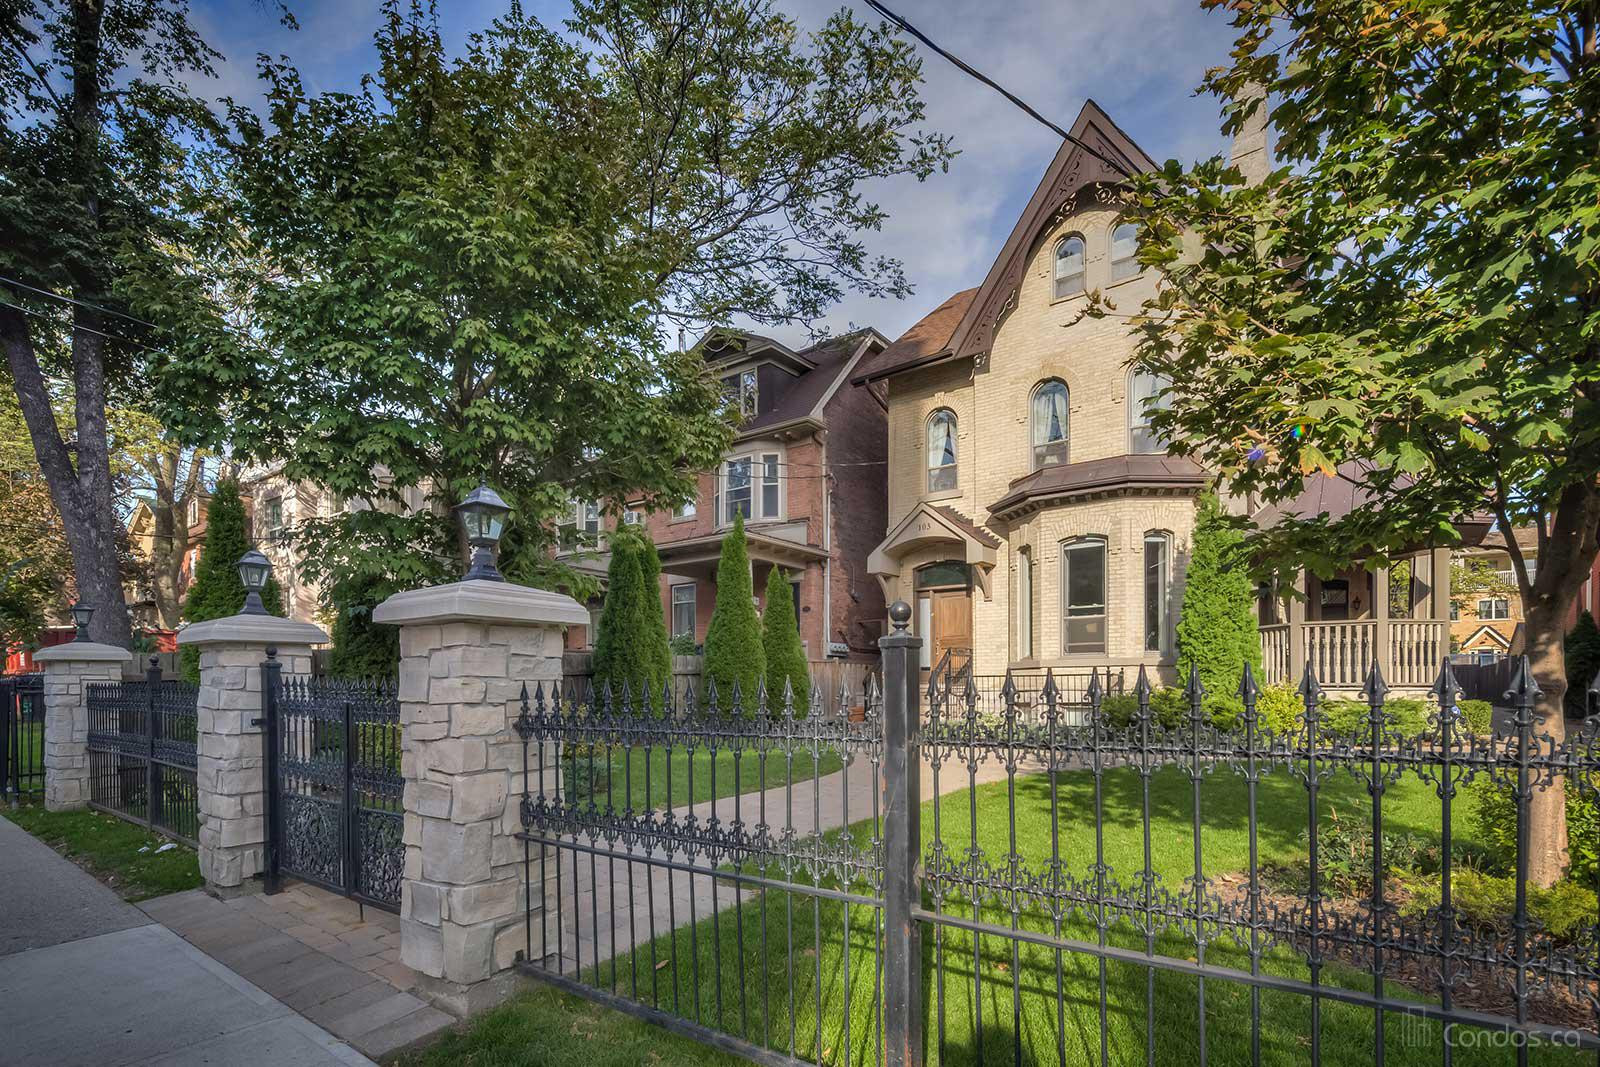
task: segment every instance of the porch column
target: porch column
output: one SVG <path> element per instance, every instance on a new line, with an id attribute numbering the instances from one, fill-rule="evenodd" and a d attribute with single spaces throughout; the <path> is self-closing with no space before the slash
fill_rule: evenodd
<path id="1" fill-rule="evenodd" d="M 1305 569 L 1297 570 L 1293 583 L 1293 594 L 1288 600 L 1290 679 L 1297 683 L 1303 678 L 1307 659 L 1307 648 L 1305 624 L 1307 620 L 1308 606 L 1306 595 L 1308 584 Z"/>
<path id="2" fill-rule="evenodd" d="M 43 666 L 45 715 L 44 736 L 45 804 L 47 811 L 65 811 L 86 808 L 91 796 L 89 757 L 87 743 L 89 726 L 87 700 L 89 684 L 122 681 L 123 666 L 133 658 L 127 650 L 93 642 L 78 640 L 40 650 L 33 659 Z"/>
<path id="3" fill-rule="evenodd" d="M 1429 618 L 1436 620 L 1449 620 L 1452 598 L 1452 549 L 1436 547 L 1430 550 L 1430 603 Z"/>
<path id="4" fill-rule="evenodd" d="M 316 625 L 262 614 L 241 614 L 193 624 L 178 632 L 179 646 L 196 646 L 200 653 L 200 684 L 196 702 L 196 780 L 199 814 L 198 847 L 200 869 L 207 893 L 222 898 L 261 891 L 268 837 L 265 791 L 273 785 L 265 780 L 262 665 L 272 649 L 285 676 L 309 677 L 312 667 L 312 645 L 327 643 L 328 635 Z"/>
<path id="5" fill-rule="evenodd" d="M 1390 572 L 1387 564 L 1373 572 L 1373 593 L 1374 643 L 1373 656 L 1385 680 L 1391 681 L 1395 678 L 1392 652 L 1390 613 Z"/>
<path id="6" fill-rule="evenodd" d="M 394 595 L 374 610 L 373 621 L 400 626 L 399 690 L 405 857 L 401 912 L 401 961 L 420 974 L 419 992 L 450 1013 L 463 1017 L 503 999 L 513 988 L 515 958 L 526 950 L 542 958 L 542 900 L 532 902 L 532 929 L 524 903 L 528 876 L 520 833 L 519 801 L 524 787 L 524 747 L 514 728 L 524 685 L 532 696 L 541 684 L 547 694 L 561 682 L 563 626 L 589 623 L 588 610 L 568 596 L 497 581 L 472 580 Z M 545 769 L 555 782 L 555 746 L 549 746 Z"/>

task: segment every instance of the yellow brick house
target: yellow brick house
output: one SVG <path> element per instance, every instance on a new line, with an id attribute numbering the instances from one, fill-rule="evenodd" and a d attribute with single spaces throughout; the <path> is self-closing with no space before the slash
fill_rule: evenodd
<path id="1" fill-rule="evenodd" d="M 1112 192 L 1121 177 L 1105 158 L 1131 171 L 1154 168 L 1154 162 L 1091 100 L 1073 124 L 1074 139 L 1059 150 L 980 285 L 951 296 L 861 368 L 852 381 L 876 394 L 889 412 L 888 528 L 867 562 L 888 600 L 913 604 L 913 629 L 925 637 L 924 668 L 946 656 L 980 676 L 1053 669 L 1081 680 L 1092 667 L 1131 683 L 1143 664 L 1158 682 L 1176 682 L 1175 629 L 1198 500 L 1210 478 L 1190 459 L 1169 454 L 1146 420 L 1163 384 L 1130 371 L 1135 342 L 1125 318 L 1156 292 L 1160 277 L 1137 264 L 1137 230 L 1119 217 Z M 1279 679 L 1299 672 L 1283 662 L 1291 652 L 1299 665 L 1328 653 L 1342 665 L 1338 687 L 1360 683 L 1354 663 L 1382 647 L 1386 664 L 1415 661 L 1418 683 L 1424 662 L 1447 650 L 1446 623 L 1430 621 L 1426 628 L 1394 626 L 1381 610 L 1367 622 L 1323 623 L 1324 610 L 1313 596 L 1288 605 L 1263 597 L 1264 648 Z M 1424 605 L 1415 615 L 1440 615 L 1448 597 L 1448 552 L 1421 545 L 1408 573 L 1430 579 L 1411 603 Z M 1267 165 L 1264 132 L 1258 128 L 1235 139 L 1234 158 L 1247 175 Z M 1094 290 L 1114 304 L 1119 314 L 1089 319 L 1081 313 Z M 1353 606 L 1326 609 L 1328 619 L 1360 619 Z M 1316 483 L 1305 496 L 1312 507 L 1329 487 Z M 1371 579 L 1386 591 L 1386 572 Z"/>

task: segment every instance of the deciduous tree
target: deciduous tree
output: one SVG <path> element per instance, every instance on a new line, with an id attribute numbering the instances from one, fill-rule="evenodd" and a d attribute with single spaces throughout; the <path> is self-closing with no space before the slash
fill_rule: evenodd
<path id="1" fill-rule="evenodd" d="M 1174 162 L 1134 182 L 1128 210 L 1143 226 L 1141 261 L 1164 271 L 1162 294 L 1135 315 L 1141 367 L 1171 379 L 1170 408 L 1153 421 L 1239 493 L 1282 502 L 1319 474 L 1357 481 L 1361 504 L 1338 522 L 1308 516 L 1257 535 L 1264 557 L 1327 574 L 1354 557 L 1380 561 L 1412 545 L 1455 541 L 1464 514 L 1489 512 L 1503 530 L 1534 524 L 1539 545 L 1536 573 L 1513 537 L 1505 538 L 1525 612 L 1528 655 L 1541 688 L 1538 730 L 1563 738 L 1561 632 L 1600 535 L 1600 101 L 1595 91 L 1600 23 L 1594 3 L 1497 4 L 1359 0 L 1336 9 L 1306 0 L 1203 0 L 1203 7 L 1231 12 L 1239 36 L 1229 64 L 1208 74 L 1204 87 L 1224 100 L 1225 130 L 1235 131 L 1271 99 L 1271 125 L 1283 167 L 1255 186 L 1217 158 L 1187 169 Z M 1565 838 L 1561 781 L 1535 793 L 1530 854 L 1534 881 L 1548 885 L 1560 874 Z"/>

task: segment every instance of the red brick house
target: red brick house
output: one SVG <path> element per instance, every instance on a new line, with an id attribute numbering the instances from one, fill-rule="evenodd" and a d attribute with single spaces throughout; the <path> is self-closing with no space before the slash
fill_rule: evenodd
<path id="1" fill-rule="evenodd" d="M 874 329 L 862 329 L 796 350 L 770 338 L 734 330 L 715 330 L 697 345 L 739 416 L 739 431 L 718 469 L 701 474 L 697 497 L 670 513 L 645 514 L 629 509 L 622 521 L 645 523 L 662 557 L 661 599 L 670 634 L 703 640 L 715 603 L 721 540 L 738 514 L 744 517 L 757 600 L 763 599 L 770 569 L 781 566 L 793 584 L 800 635 L 809 660 L 875 660 L 886 613 L 881 586 L 866 570 L 867 557 L 884 527 L 886 506 L 887 415 L 876 391 L 849 388 L 849 379 L 863 360 L 880 352 L 889 342 Z M 578 534 L 600 535 L 613 522 L 596 505 L 579 503 L 573 518 Z M 588 627 L 573 627 L 568 634 L 568 648 L 586 648 L 591 640 Z M 603 569 L 607 560 L 602 552 L 579 565 Z"/>

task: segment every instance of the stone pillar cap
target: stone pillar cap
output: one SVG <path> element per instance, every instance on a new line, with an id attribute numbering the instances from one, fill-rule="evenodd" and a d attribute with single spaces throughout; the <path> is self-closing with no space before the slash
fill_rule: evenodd
<path id="1" fill-rule="evenodd" d="M 87 641 L 72 641 L 63 644 L 47 647 L 33 654 L 33 660 L 39 663 L 62 662 L 115 662 L 124 663 L 132 660 L 132 654 L 127 650 L 119 647 Z"/>
<path id="2" fill-rule="evenodd" d="M 507 624 L 587 624 L 590 620 L 587 609 L 568 595 L 510 583 L 474 579 L 447 585 L 397 593 L 375 608 L 372 617 L 377 623 L 422 625 L 455 622 L 475 622 Z"/>
<path id="3" fill-rule="evenodd" d="M 178 631 L 177 640 L 180 645 L 204 645 L 230 643 L 271 646 L 286 645 L 314 645 L 327 643 L 329 639 L 324 630 L 314 624 L 262 614 L 239 614 L 230 617 L 194 623 Z"/>

